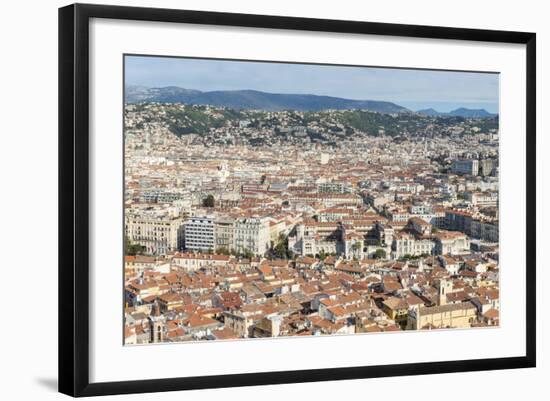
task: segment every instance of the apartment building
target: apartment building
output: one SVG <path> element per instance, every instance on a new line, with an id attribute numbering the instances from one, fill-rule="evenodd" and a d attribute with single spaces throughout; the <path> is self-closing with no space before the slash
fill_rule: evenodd
<path id="1" fill-rule="evenodd" d="M 335 222 L 319 222 L 309 221 L 304 223 L 298 224 L 289 236 L 289 248 L 295 253 L 302 256 L 311 255 L 315 255 L 323 252 L 327 254 L 338 253 L 340 247 L 339 244 L 341 236 L 340 225 Z"/>
<path id="2" fill-rule="evenodd" d="M 498 202 L 498 192 L 480 192 L 470 191 L 465 193 L 465 199 L 469 202 L 474 206 L 481 207 L 496 207 Z"/>
<path id="3" fill-rule="evenodd" d="M 125 217 L 125 230 L 127 238 L 130 242 L 144 246 L 148 254 L 157 255 L 164 255 L 171 252 L 176 251 L 183 247 L 183 219 L 178 217 L 174 217 L 167 214 L 145 213 L 139 214 L 128 213 Z"/>
<path id="4" fill-rule="evenodd" d="M 395 234 L 392 245 L 392 250 L 395 258 L 400 258 L 407 255 L 412 256 L 427 255 L 431 255 L 434 249 L 435 245 L 434 241 L 430 238 L 427 238 L 404 231 Z"/>
<path id="5" fill-rule="evenodd" d="M 350 183 L 344 182 L 327 182 L 323 183 L 319 183 L 317 187 L 319 193 L 327 193 L 346 194 L 352 192 L 352 188 Z"/>
<path id="6" fill-rule="evenodd" d="M 189 218 L 185 222 L 184 230 L 185 236 L 185 249 L 195 251 L 204 251 L 213 250 L 215 245 L 214 236 L 214 218 L 209 216 L 198 216 Z"/>
<path id="7" fill-rule="evenodd" d="M 234 239 L 234 219 L 230 217 L 220 216 L 214 222 L 214 244 L 216 250 L 221 248 L 229 250 L 233 249 Z"/>
<path id="8" fill-rule="evenodd" d="M 470 249 L 470 241 L 469 237 L 464 234 L 459 232 L 447 231 L 442 230 L 434 234 L 433 235 L 435 242 L 435 246 L 434 253 L 437 255 L 455 255 L 469 253 Z"/>
<path id="9" fill-rule="evenodd" d="M 479 161 L 475 159 L 454 159 L 452 165 L 452 172 L 458 174 L 470 175 L 474 176 L 478 175 L 479 169 Z"/>
<path id="10" fill-rule="evenodd" d="M 234 242 L 233 249 L 239 253 L 249 251 L 256 255 L 262 255 L 269 249 L 270 243 L 270 233 L 267 219 L 253 217 L 251 218 L 240 218 L 235 221 L 234 225 L 233 244 Z"/>
<path id="11" fill-rule="evenodd" d="M 484 241 L 491 242 L 499 243 L 499 226 L 498 221 L 491 221 L 473 220 L 471 224 L 471 237 L 476 239 L 480 239 Z"/>

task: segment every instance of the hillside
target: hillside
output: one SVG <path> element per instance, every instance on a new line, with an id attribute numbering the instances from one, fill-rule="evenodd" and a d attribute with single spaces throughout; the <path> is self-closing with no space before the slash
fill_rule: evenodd
<path id="1" fill-rule="evenodd" d="M 322 96 L 307 94 L 282 94 L 270 93 L 252 90 L 216 91 L 205 92 L 177 87 L 149 88 L 141 86 L 127 86 L 125 95 L 127 104 L 146 102 L 175 103 L 218 106 L 231 108 L 239 110 L 248 109 L 271 111 L 293 110 L 302 111 L 315 111 L 332 109 L 337 110 L 346 110 L 355 109 L 366 110 L 384 113 L 394 113 L 409 112 L 406 108 L 390 102 L 369 100 L 356 100 L 327 96 Z"/>

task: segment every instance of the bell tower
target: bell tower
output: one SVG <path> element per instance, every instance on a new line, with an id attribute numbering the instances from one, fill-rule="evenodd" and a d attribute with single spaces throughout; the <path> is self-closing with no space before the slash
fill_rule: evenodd
<path id="1" fill-rule="evenodd" d="M 151 334 L 150 341 L 153 343 L 163 342 L 164 336 L 165 321 L 165 317 L 161 313 L 159 304 L 158 300 L 154 302 L 150 316 L 149 315 L 150 333 Z"/>
<path id="2" fill-rule="evenodd" d="M 447 303 L 447 294 L 452 291 L 453 286 L 451 281 L 444 279 L 440 279 L 439 282 L 438 287 L 439 293 L 438 295 L 439 305 L 446 305 Z"/>

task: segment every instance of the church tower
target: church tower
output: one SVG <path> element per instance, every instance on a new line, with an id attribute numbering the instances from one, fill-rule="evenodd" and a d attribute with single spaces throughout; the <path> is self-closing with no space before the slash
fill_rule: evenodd
<path id="1" fill-rule="evenodd" d="M 440 279 L 439 282 L 438 286 L 439 292 L 439 298 L 438 296 L 439 301 L 439 305 L 446 305 L 447 303 L 447 294 L 452 291 L 453 286 L 451 281 L 444 279 Z"/>
<path id="2" fill-rule="evenodd" d="M 153 305 L 151 313 L 149 317 L 150 331 L 151 336 L 149 340 L 153 343 L 163 342 L 164 336 L 165 321 L 165 317 L 161 314 L 160 310 L 160 306 L 157 300 Z"/>

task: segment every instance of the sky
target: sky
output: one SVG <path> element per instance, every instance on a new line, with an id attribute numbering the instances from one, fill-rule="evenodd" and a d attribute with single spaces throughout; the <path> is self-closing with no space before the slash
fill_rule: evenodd
<path id="1" fill-rule="evenodd" d="M 275 93 L 326 95 L 350 99 L 390 101 L 413 110 L 432 108 L 441 112 L 447 112 L 459 107 L 482 108 L 494 113 L 498 112 L 499 86 L 499 75 L 494 73 L 463 72 L 346 66 L 299 64 L 202 59 L 196 59 L 173 57 L 125 56 L 125 75 L 126 85 L 138 85 L 150 87 L 178 86 L 184 88 L 204 91 L 221 90 L 240 90 L 247 89 Z"/>

